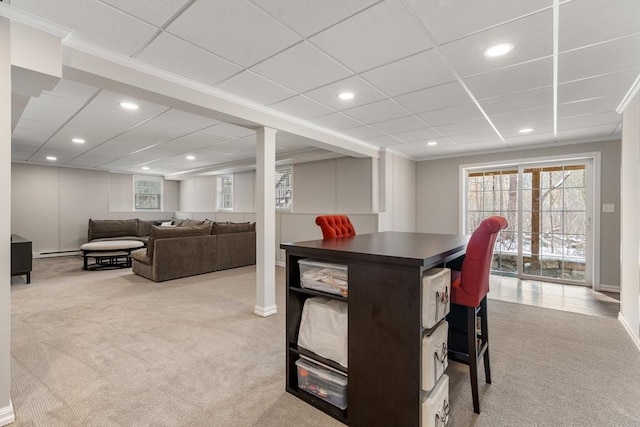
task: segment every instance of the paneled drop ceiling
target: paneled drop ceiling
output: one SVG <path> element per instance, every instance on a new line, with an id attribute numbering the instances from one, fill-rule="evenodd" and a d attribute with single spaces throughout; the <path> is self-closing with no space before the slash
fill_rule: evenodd
<path id="1" fill-rule="evenodd" d="M 622 116 L 615 111 L 640 76 L 640 0 L 381 0 L 12 0 L 1 4 L 0 13 L 10 7 L 31 18 L 48 21 L 70 30 L 64 42 L 74 40 L 156 67 L 164 72 L 214 88 L 378 148 L 384 148 L 416 160 L 620 138 Z M 149 102 L 63 78 L 54 89 L 30 100 L 12 133 L 13 161 L 47 164 L 46 156 L 56 156 L 55 164 L 136 173 L 147 167 L 149 172 L 175 178 L 186 172 L 213 171 L 251 165 L 255 160 L 255 131 Z M 279 131 L 277 145 L 281 162 L 309 161 L 341 155 L 315 147 L 314 140 Z M 503 57 L 487 58 L 482 53 L 496 43 L 511 43 L 514 49 Z M 125 99 L 139 104 L 138 111 L 124 111 L 118 104 Z M 342 102 L 337 95 L 345 90 L 354 93 L 354 99 Z M 71 142 L 72 138 L 84 138 L 84 145 Z"/>

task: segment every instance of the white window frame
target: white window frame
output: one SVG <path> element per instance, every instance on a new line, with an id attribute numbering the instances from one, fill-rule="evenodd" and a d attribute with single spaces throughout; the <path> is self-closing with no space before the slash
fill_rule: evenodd
<path id="1" fill-rule="evenodd" d="M 234 199 L 234 178 L 233 174 L 226 174 L 224 175 L 219 175 L 216 180 L 216 205 L 217 211 L 233 211 Z M 223 193 L 223 180 L 229 179 L 231 184 L 230 188 L 230 192 L 228 194 L 230 197 L 230 206 L 223 206 L 223 202 L 225 193 Z"/>
<path id="2" fill-rule="evenodd" d="M 132 201 L 133 211 L 150 212 L 158 212 L 164 210 L 164 178 L 157 176 L 133 175 L 132 196 Z M 159 198 L 159 208 L 141 208 L 137 207 L 136 198 L 136 189 L 137 183 L 142 181 L 153 182 L 159 183 L 160 187 Z"/>
<path id="3" fill-rule="evenodd" d="M 276 182 L 276 186 L 275 191 L 276 197 L 275 201 L 276 211 L 283 212 L 293 212 L 293 165 L 289 165 L 276 168 L 276 173 L 280 172 L 280 173 L 288 171 L 290 176 L 290 184 L 289 188 L 290 194 L 290 201 L 289 206 L 283 207 L 278 207 L 278 195 L 277 188 L 278 182 Z"/>

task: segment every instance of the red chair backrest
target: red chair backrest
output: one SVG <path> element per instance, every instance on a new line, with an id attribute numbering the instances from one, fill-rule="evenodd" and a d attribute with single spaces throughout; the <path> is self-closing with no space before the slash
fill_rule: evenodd
<path id="1" fill-rule="evenodd" d="M 507 227 L 508 223 L 504 217 L 498 216 L 492 216 L 483 220 L 473 233 L 468 243 L 464 259 L 461 270 L 460 283 L 454 291 L 452 288 L 452 302 L 456 304 L 473 307 L 477 307 L 489 291 L 489 278 L 495 241 L 498 233 Z"/>
<path id="2" fill-rule="evenodd" d="M 332 238 L 337 238 L 355 236 L 356 234 L 355 230 L 348 216 L 344 215 L 325 215 L 317 217 L 315 222 L 321 229 L 323 235 L 323 239 Z"/>

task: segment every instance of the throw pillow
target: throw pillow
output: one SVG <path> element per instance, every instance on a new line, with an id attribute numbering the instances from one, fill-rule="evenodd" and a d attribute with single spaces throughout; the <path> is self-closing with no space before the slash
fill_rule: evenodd
<path id="1" fill-rule="evenodd" d="M 198 225 L 202 225 L 206 223 L 205 222 L 204 220 L 200 220 L 184 219 L 181 225 L 183 227 L 190 227 Z"/>

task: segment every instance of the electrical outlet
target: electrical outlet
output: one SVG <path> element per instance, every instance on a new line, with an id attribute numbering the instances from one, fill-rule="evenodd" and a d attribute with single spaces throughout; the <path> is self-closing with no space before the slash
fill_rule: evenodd
<path id="1" fill-rule="evenodd" d="M 603 203 L 602 206 L 602 212 L 612 213 L 615 212 L 615 205 L 612 203 Z"/>

